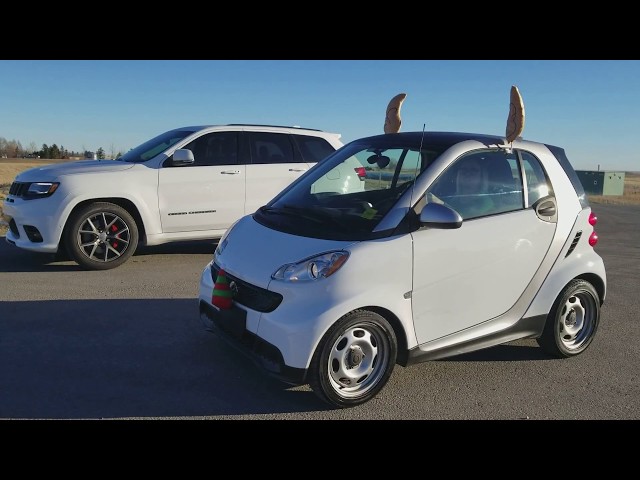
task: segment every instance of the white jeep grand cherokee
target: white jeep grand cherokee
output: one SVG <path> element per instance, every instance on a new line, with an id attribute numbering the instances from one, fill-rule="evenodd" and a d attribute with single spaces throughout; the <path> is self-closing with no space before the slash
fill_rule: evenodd
<path id="1" fill-rule="evenodd" d="M 25 250 L 49 253 L 64 251 L 76 262 L 85 269 L 104 270 L 117 267 L 131 257 L 139 244 L 156 245 L 170 242 L 219 238 L 234 221 L 265 204 L 285 187 L 319 161 L 341 147 L 340 134 L 296 127 L 233 124 L 229 125 L 183 127 L 168 131 L 138 146 L 116 160 L 95 160 L 61 163 L 27 170 L 17 175 L 3 204 L 3 212 L 9 224 L 6 241 Z M 357 171 L 346 172 L 341 184 L 360 184 Z"/>

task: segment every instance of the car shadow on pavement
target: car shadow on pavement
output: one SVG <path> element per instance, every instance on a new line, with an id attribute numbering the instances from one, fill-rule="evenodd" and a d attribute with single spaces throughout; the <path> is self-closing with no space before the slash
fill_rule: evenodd
<path id="1" fill-rule="evenodd" d="M 327 410 L 328 406 L 319 400 L 307 386 L 293 388 L 269 377 L 249 360 L 203 327 L 198 316 L 197 299 L 144 299 L 57 300 L 53 301 L 0 301 L 0 392 L 0 419 L 104 419 L 127 418 L 233 418 L 244 415 L 269 415 Z"/>
<path id="2" fill-rule="evenodd" d="M 293 387 L 273 379 L 247 358 L 215 335 L 206 331 L 198 318 L 197 298 L 145 299 L 85 299 L 30 301 L 0 301 L 0 409 L 0 419 L 221 419 L 286 417 L 289 413 L 309 415 L 334 409 L 317 398 L 308 385 Z M 540 349 L 520 341 L 521 345 L 504 345 L 443 360 L 440 362 L 532 361 L 550 359 Z"/>
<path id="3" fill-rule="evenodd" d="M 153 246 L 139 246 L 133 256 L 155 255 L 162 254 L 213 254 L 218 243 L 218 241 L 208 240 L 204 240 L 200 241 L 176 242 Z"/>
<path id="4" fill-rule="evenodd" d="M 529 361 L 556 360 L 549 355 L 532 339 L 526 340 L 519 340 L 509 343 L 492 347 L 439 360 L 443 362 L 506 362 Z"/>
<path id="5" fill-rule="evenodd" d="M 0 236 L 0 272 L 49 272 L 82 271 L 83 269 L 68 257 L 64 251 L 58 254 L 50 254 L 23 250 L 8 243 L 4 236 Z M 149 247 L 145 246 L 139 246 L 132 258 L 169 254 L 213 254 L 218 241 L 203 241 L 179 242 Z"/>

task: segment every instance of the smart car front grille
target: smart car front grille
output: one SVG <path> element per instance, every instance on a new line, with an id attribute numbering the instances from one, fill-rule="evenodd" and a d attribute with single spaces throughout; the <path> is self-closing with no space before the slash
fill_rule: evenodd
<path id="1" fill-rule="evenodd" d="M 230 274 L 226 273 L 227 278 L 233 294 L 233 301 L 238 303 L 248 308 L 261 312 L 271 312 L 279 306 L 283 299 L 282 295 L 251 284 L 240 279 Z M 219 267 L 214 264 L 211 270 L 212 279 L 215 284 L 218 275 Z"/>

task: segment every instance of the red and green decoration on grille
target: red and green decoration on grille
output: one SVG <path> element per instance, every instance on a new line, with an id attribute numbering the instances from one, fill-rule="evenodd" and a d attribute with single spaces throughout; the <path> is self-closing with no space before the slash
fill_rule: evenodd
<path id="1" fill-rule="evenodd" d="M 224 270 L 220 269 L 217 275 L 212 296 L 212 304 L 217 307 L 224 310 L 232 308 L 232 294 L 226 274 Z"/>

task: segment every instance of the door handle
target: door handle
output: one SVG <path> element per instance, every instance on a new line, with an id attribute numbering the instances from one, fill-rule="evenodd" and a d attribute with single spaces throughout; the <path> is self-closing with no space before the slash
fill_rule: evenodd
<path id="1" fill-rule="evenodd" d="M 222 171 L 221 174 L 232 174 L 230 175 L 239 174 L 241 173 L 240 170 L 228 170 L 226 171 Z"/>
<path id="2" fill-rule="evenodd" d="M 543 216 L 548 216 L 550 217 L 556 214 L 556 208 L 553 203 L 545 202 L 539 206 L 537 210 L 539 214 Z"/>

